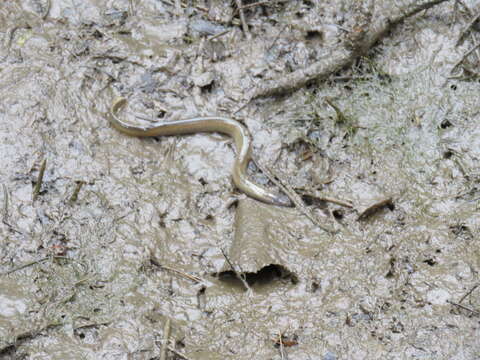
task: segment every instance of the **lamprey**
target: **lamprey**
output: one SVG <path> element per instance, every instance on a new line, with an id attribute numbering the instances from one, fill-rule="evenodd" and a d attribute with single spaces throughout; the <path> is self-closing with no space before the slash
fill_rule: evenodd
<path id="1" fill-rule="evenodd" d="M 247 129 L 238 122 L 232 119 L 214 116 L 208 117 L 199 117 L 167 122 L 157 123 L 146 126 L 134 126 L 124 122 L 118 118 L 117 113 L 127 102 L 125 98 L 119 97 L 111 104 L 109 120 L 114 128 L 128 135 L 143 137 L 182 135 L 203 132 L 214 132 L 226 134 L 233 138 L 236 146 L 237 154 L 233 167 L 232 174 L 233 181 L 236 187 L 247 195 L 253 198 L 266 203 L 283 206 L 293 206 L 287 197 L 272 192 L 261 186 L 254 183 L 248 179 L 246 172 L 248 164 L 251 160 L 251 140 Z"/>

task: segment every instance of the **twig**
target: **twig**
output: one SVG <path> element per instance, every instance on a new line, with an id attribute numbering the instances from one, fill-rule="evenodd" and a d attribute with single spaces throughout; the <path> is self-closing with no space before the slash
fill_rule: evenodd
<path id="1" fill-rule="evenodd" d="M 227 29 L 227 30 L 220 32 L 208 38 L 209 41 L 211 41 L 224 35 L 230 32 L 231 31 Z"/>
<path id="2" fill-rule="evenodd" d="M 275 37 L 271 44 L 267 49 L 266 52 L 268 53 L 273 47 L 278 40 L 280 36 L 284 31 L 289 24 L 285 24 L 280 30 L 276 36 Z"/>
<path id="3" fill-rule="evenodd" d="M 475 285 L 464 295 L 462 297 L 459 301 L 459 303 L 462 303 L 465 298 L 469 296 L 474 290 L 480 286 L 480 283 L 478 283 Z"/>
<path id="4" fill-rule="evenodd" d="M 325 225 L 321 224 L 319 221 L 310 210 L 306 208 L 300 196 L 286 183 L 281 181 L 279 177 L 274 174 L 272 170 L 260 164 L 260 163 L 257 159 L 253 159 L 255 163 L 266 176 L 285 193 L 295 206 L 315 225 L 322 229 L 330 234 L 336 234 L 337 230 Z"/>
<path id="5" fill-rule="evenodd" d="M 469 7 L 465 5 L 463 1 L 459 0 L 455 0 L 455 6 L 459 4 L 463 7 L 464 11 L 470 15 L 472 15 L 472 13 Z"/>
<path id="6" fill-rule="evenodd" d="M 242 10 L 245 9 L 262 5 L 270 4 L 273 2 L 269 0 L 265 0 L 267 1 L 260 1 L 253 3 L 245 5 L 244 4 L 241 8 Z"/>
<path id="7" fill-rule="evenodd" d="M 480 43 L 474 46 L 463 55 L 460 60 L 457 61 L 452 68 L 450 72 L 451 73 L 467 58 L 470 54 L 478 48 L 480 47 Z"/>
<path id="8" fill-rule="evenodd" d="M 221 247 L 221 251 L 224 257 L 232 270 L 236 276 L 242 283 L 246 289 L 247 290 L 251 292 L 252 290 L 248 283 L 247 282 L 244 275 L 239 273 L 235 268 L 235 267 L 232 262 L 231 262 L 224 249 L 222 248 Z"/>
<path id="9" fill-rule="evenodd" d="M 302 189 L 300 189 L 300 193 L 305 196 L 320 200 L 320 201 L 333 203 L 341 206 L 349 208 L 353 208 L 353 206 L 351 202 L 320 194 L 321 195 L 317 195 L 309 192 Z"/>
<path id="10" fill-rule="evenodd" d="M 471 28 L 480 18 L 480 12 L 475 16 L 473 18 L 461 32 L 455 45 L 455 47 L 457 47 L 463 39 L 466 34 L 468 33 Z"/>
<path id="11" fill-rule="evenodd" d="M 34 188 L 33 195 L 33 200 L 34 202 L 40 193 L 41 188 L 45 171 L 46 167 L 47 159 L 44 159 L 41 165 L 38 176 L 37 181 Z"/>
<path id="12" fill-rule="evenodd" d="M 466 306 L 459 303 L 456 303 L 449 300 L 447 300 L 447 304 L 448 303 L 461 308 L 465 310 L 469 311 L 474 314 L 476 315 L 480 315 L 480 311 L 478 311 Z"/>
<path id="13" fill-rule="evenodd" d="M 281 332 L 282 331 L 278 330 L 279 342 L 280 345 L 279 346 L 280 351 L 281 359 L 284 360 L 284 350 L 283 341 L 282 337 L 283 337 Z"/>
<path id="14" fill-rule="evenodd" d="M 135 9 L 134 2 L 135 1 L 131 0 L 129 2 L 129 16 L 133 17 L 134 15 L 135 17 Z"/>
<path id="15" fill-rule="evenodd" d="M 9 206 L 9 195 L 8 190 L 5 184 L 2 184 L 4 199 L 4 203 L 3 214 L 2 218 L 4 223 L 7 223 L 8 221 L 9 214 L 8 210 Z"/>
<path id="16" fill-rule="evenodd" d="M 4 204 L 2 217 L 2 221 L 5 225 L 9 227 L 9 229 L 19 234 L 23 235 L 23 233 L 12 225 L 10 224 L 8 220 L 9 216 L 9 210 L 8 212 L 9 206 L 9 193 L 7 188 L 5 184 L 2 184 L 4 199 Z"/>
<path id="17" fill-rule="evenodd" d="M 171 323 L 170 318 L 167 318 L 164 328 L 163 337 L 163 343 L 161 351 L 160 360 L 166 360 L 168 346 L 169 342 L 171 327 Z"/>
<path id="18" fill-rule="evenodd" d="M 243 9 L 242 0 L 235 0 L 236 5 L 239 12 L 240 18 L 242 24 L 242 28 L 245 35 L 247 39 L 251 39 L 251 35 L 249 31 L 248 25 L 246 21 L 245 16 Z"/>
<path id="19" fill-rule="evenodd" d="M 76 186 L 74 191 L 72 195 L 69 200 L 69 202 L 73 204 L 74 203 L 77 201 L 78 197 L 78 195 L 82 187 L 85 183 L 84 181 L 76 181 Z"/>
<path id="20" fill-rule="evenodd" d="M 395 7 L 390 16 L 371 16 L 369 28 L 365 30 L 363 24 L 359 24 L 358 28 L 360 29 L 358 36 L 355 36 L 353 46 L 340 48 L 335 48 L 327 59 L 322 59 L 303 69 L 300 69 L 288 74 L 284 74 L 279 78 L 266 82 L 250 93 L 248 101 L 261 97 L 284 94 L 294 91 L 315 80 L 322 80 L 344 68 L 350 66 L 354 61 L 362 56 L 373 46 L 380 40 L 389 33 L 394 26 L 408 18 L 422 11 L 449 0 L 423 0 L 425 1 L 412 0 L 408 6 L 399 7 Z"/>
<path id="21" fill-rule="evenodd" d="M 10 270 L 0 273 L 0 276 L 4 276 L 23 269 L 28 267 L 32 265 L 38 264 L 45 261 L 49 259 L 51 257 L 45 257 L 38 260 L 32 261 L 16 267 Z"/>
<path id="22" fill-rule="evenodd" d="M 189 358 L 185 355 L 181 353 L 171 346 L 168 346 L 168 350 L 172 352 L 176 355 L 184 359 L 185 360 L 192 360 Z"/>
<path id="23" fill-rule="evenodd" d="M 206 282 L 202 278 L 192 275 L 189 274 L 176 269 L 165 265 L 160 264 L 156 259 L 152 258 L 151 257 L 150 261 L 152 264 L 163 269 L 168 270 L 174 272 L 179 275 L 195 282 L 199 283 Z"/>
<path id="24" fill-rule="evenodd" d="M 51 0 L 46 0 L 46 5 L 44 9 L 43 16 L 42 14 L 42 19 L 44 20 L 48 17 L 51 7 Z"/>

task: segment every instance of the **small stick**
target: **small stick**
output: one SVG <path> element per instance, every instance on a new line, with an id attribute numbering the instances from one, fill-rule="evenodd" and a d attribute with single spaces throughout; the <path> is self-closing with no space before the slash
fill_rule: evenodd
<path id="1" fill-rule="evenodd" d="M 38 260 L 32 261 L 16 267 L 10 270 L 0 273 L 0 276 L 5 275 L 11 274 L 12 273 L 23 269 L 28 267 L 32 265 L 38 264 L 45 261 L 49 259 L 49 257 L 45 257 Z"/>
<path id="2" fill-rule="evenodd" d="M 476 288 L 480 286 L 480 283 L 478 283 L 475 285 L 464 295 L 462 297 L 459 301 L 459 303 L 462 303 L 465 298 L 469 296 Z"/>
<path id="3" fill-rule="evenodd" d="M 320 196 L 318 199 L 322 201 L 333 203 L 335 204 L 349 208 L 353 208 L 353 206 L 351 203 L 341 200 L 332 197 L 324 196 Z"/>
<path id="4" fill-rule="evenodd" d="M 383 207 L 388 207 L 393 205 L 393 201 L 392 197 L 389 197 L 382 199 L 379 201 L 370 206 L 361 212 L 357 218 L 358 221 L 362 221 L 368 218 L 375 213 L 381 209 L 385 208 Z"/>
<path id="5" fill-rule="evenodd" d="M 280 343 L 279 347 L 280 351 L 281 359 L 284 360 L 284 350 L 282 334 L 280 330 L 278 330 L 279 342 Z"/>
<path id="6" fill-rule="evenodd" d="M 235 0 L 236 5 L 239 13 L 243 31 L 248 40 L 249 39 L 251 38 L 251 35 L 249 31 L 247 21 L 246 23 L 245 15 L 243 9 L 242 0 Z"/>
<path id="7" fill-rule="evenodd" d="M 171 327 L 171 323 L 170 318 L 167 318 L 164 328 L 163 337 L 164 337 L 163 342 L 160 358 L 160 360 L 166 360 L 168 346 L 169 342 Z"/>
<path id="8" fill-rule="evenodd" d="M 8 214 L 9 201 L 9 197 L 8 190 L 5 184 L 2 184 L 4 199 L 3 219 L 4 224 L 5 223 L 8 222 L 9 212 Z"/>
<path id="9" fill-rule="evenodd" d="M 475 16 L 473 18 L 461 32 L 457 41 L 455 45 L 456 48 L 470 29 L 480 18 L 480 12 Z"/>
<path id="10" fill-rule="evenodd" d="M 82 187 L 85 183 L 86 182 L 79 180 L 81 181 L 76 181 L 76 186 L 74 191 L 72 195 L 69 200 L 70 203 L 74 203 L 77 201 L 78 197 L 78 195 Z"/>
<path id="11" fill-rule="evenodd" d="M 212 36 L 207 39 L 210 41 L 211 41 L 224 35 L 230 32 L 230 30 L 226 30 L 224 31 L 223 31 Z"/>
<path id="12" fill-rule="evenodd" d="M 152 258 L 150 260 L 152 264 L 163 269 L 171 271 L 186 278 L 195 282 L 200 283 L 205 282 L 204 280 L 199 277 L 192 275 L 186 273 L 174 268 L 164 265 L 161 264 L 156 260 Z"/>
<path id="13" fill-rule="evenodd" d="M 278 40 L 280 36 L 284 31 L 288 25 L 289 24 L 285 24 L 280 30 L 276 36 L 275 37 L 271 44 L 267 49 L 266 52 L 269 52 L 273 47 Z"/>
<path id="14" fill-rule="evenodd" d="M 43 12 L 42 19 L 43 20 L 44 20 L 48 17 L 51 7 L 51 0 L 47 0 L 46 3 L 46 5 Z"/>
<path id="15" fill-rule="evenodd" d="M 463 55 L 460 60 L 458 60 L 452 68 L 450 72 L 451 73 L 467 58 L 470 54 L 478 48 L 480 47 L 480 43 L 474 46 Z"/>
<path id="16" fill-rule="evenodd" d="M 353 208 L 352 202 L 343 200 L 328 196 L 321 195 L 321 194 L 317 196 L 302 189 L 301 188 L 300 192 L 303 196 L 304 195 L 317 199 L 321 201 L 333 203 L 341 206 L 349 208 Z M 297 191 L 299 190 L 298 188 Z"/>
<path id="17" fill-rule="evenodd" d="M 271 169 L 265 167 L 260 164 L 257 159 L 253 159 L 255 163 L 266 176 L 286 194 L 289 198 L 304 215 L 317 226 L 330 234 L 333 234 L 337 232 L 337 230 L 333 229 L 328 226 L 321 224 L 317 218 L 309 211 L 303 203 L 301 198 L 289 185 L 285 184 L 279 180 L 278 181 L 279 177 L 274 174 Z"/>
<path id="18" fill-rule="evenodd" d="M 459 303 L 456 303 L 449 300 L 447 300 L 447 304 L 448 303 L 461 308 L 465 310 L 469 311 L 476 315 L 480 315 L 480 311 L 478 311 L 466 306 Z"/>
<path id="19" fill-rule="evenodd" d="M 133 17 L 135 15 L 135 11 L 134 2 L 135 1 L 131 0 L 129 2 L 129 13 L 130 13 L 129 15 Z"/>
<path id="20" fill-rule="evenodd" d="M 241 9 L 245 9 L 258 6 L 268 4 L 272 2 L 269 0 L 265 0 L 267 1 L 260 1 L 253 3 L 245 5 L 242 6 Z"/>
<path id="21" fill-rule="evenodd" d="M 41 188 L 45 171 L 46 167 L 47 160 L 45 159 L 44 159 L 41 165 L 38 176 L 37 181 L 34 188 L 33 195 L 33 200 L 34 202 L 40 193 Z"/>
<path id="22" fill-rule="evenodd" d="M 221 251 L 227 262 L 236 276 L 242 283 L 244 286 L 248 291 L 252 291 L 252 290 L 247 282 L 244 277 L 245 276 L 241 276 L 240 274 L 235 268 L 233 264 L 228 257 L 224 249 L 222 248 L 221 247 Z"/>
<path id="23" fill-rule="evenodd" d="M 168 346 L 168 350 L 172 352 L 176 355 L 184 359 L 185 360 L 192 360 L 189 358 L 185 355 L 179 352 L 171 346 Z"/>

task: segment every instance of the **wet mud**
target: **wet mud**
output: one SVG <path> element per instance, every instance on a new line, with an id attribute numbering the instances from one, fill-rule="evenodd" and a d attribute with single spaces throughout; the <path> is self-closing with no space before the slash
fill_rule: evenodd
<path id="1" fill-rule="evenodd" d="M 0 3 L 0 212 L 0 358 L 5 359 L 324 359 L 480 359 L 480 290 L 479 203 L 480 113 L 478 69 L 480 51 L 472 50 L 478 40 L 479 24 L 473 20 L 480 10 L 475 1 L 448 1 L 403 21 L 351 67 L 290 94 L 250 101 L 247 94 L 264 82 L 306 67 L 341 47 L 356 10 L 351 1 L 274 1 L 262 5 L 244 0 L 243 23 L 236 6 L 219 1 L 22 1 Z M 272 176 L 302 199 L 305 210 L 259 203 L 238 191 L 230 180 L 235 148 L 231 138 L 218 134 L 139 138 L 127 136 L 110 127 L 107 117 L 112 102 L 121 95 L 129 100 L 122 116 L 127 122 L 144 124 L 199 116 L 220 115 L 241 121 L 252 133 L 254 160 L 248 171 L 253 182 L 280 192 Z M 333 226 L 336 232 L 326 232 L 319 224 Z M 271 169 L 269 177 L 258 168 Z"/>

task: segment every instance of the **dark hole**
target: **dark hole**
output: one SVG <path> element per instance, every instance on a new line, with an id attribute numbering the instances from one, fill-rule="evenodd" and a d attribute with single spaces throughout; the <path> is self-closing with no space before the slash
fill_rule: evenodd
<path id="1" fill-rule="evenodd" d="M 449 159 L 455 154 L 452 151 L 448 150 L 444 152 L 443 155 L 444 159 Z"/>
<path id="2" fill-rule="evenodd" d="M 308 7 L 313 7 L 313 2 L 309 0 L 304 0 L 303 3 Z"/>
<path id="3" fill-rule="evenodd" d="M 304 200 L 305 205 L 309 206 L 313 204 L 314 202 L 314 197 L 313 197 L 309 195 L 303 195 L 302 198 L 303 202 Z"/>
<path id="4" fill-rule="evenodd" d="M 308 30 L 305 36 L 306 40 L 313 40 L 317 39 L 320 40 L 324 37 L 323 36 L 322 32 L 321 32 L 317 30 L 310 30 L 309 32 Z"/>
<path id="5" fill-rule="evenodd" d="M 83 333 L 81 333 L 78 335 L 80 339 L 84 339 L 85 338 L 85 334 Z"/>
<path id="6" fill-rule="evenodd" d="M 298 280 L 297 276 L 284 267 L 280 265 L 275 264 L 271 264 L 264 267 L 255 273 L 251 272 L 243 273 L 239 275 L 244 277 L 249 286 L 256 284 L 266 284 L 278 280 L 286 279 L 290 280 L 292 284 L 297 284 Z M 230 280 L 236 278 L 235 272 L 231 271 L 224 271 L 213 275 L 218 275 L 219 279 Z"/>
<path id="7" fill-rule="evenodd" d="M 386 206 L 390 211 L 394 211 L 395 209 L 395 204 L 394 206 L 393 202 L 389 202 L 389 204 L 388 202 Z"/>
<path id="8" fill-rule="evenodd" d="M 96 30 L 95 30 L 92 35 L 93 35 L 94 38 L 99 39 L 103 38 L 103 34 L 100 31 Z"/>
<path id="9" fill-rule="evenodd" d="M 203 186 L 204 186 L 209 183 L 202 178 L 200 178 L 199 181 L 202 185 Z"/>
<path id="10" fill-rule="evenodd" d="M 213 80 L 211 83 L 202 87 L 201 88 L 201 92 L 204 93 L 211 93 L 212 90 L 214 85 L 214 84 Z"/>
<path id="11" fill-rule="evenodd" d="M 333 215 L 335 219 L 340 220 L 344 217 L 343 211 L 341 210 L 334 210 L 332 211 L 332 215 Z"/>
<path id="12" fill-rule="evenodd" d="M 445 129 L 453 125 L 452 124 L 448 119 L 447 119 L 445 119 L 441 122 L 440 127 L 443 129 Z"/>
<path id="13" fill-rule="evenodd" d="M 425 263 L 429 265 L 429 266 L 433 266 L 437 264 L 437 263 L 434 259 L 430 258 L 431 259 L 427 259 L 423 261 Z"/>
<path id="14" fill-rule="evenodd" d="M 453 83 L 450 87 L 451 89 L 455 91 L 456 89 L 457 91 L 457 86 L 454 84 Z"/>
<path id="15" fill-rule="evenodd" d="M 441 253 L 442 252 L 441 249 L 437 249 L 436 252 L 437 253 Z"/>

